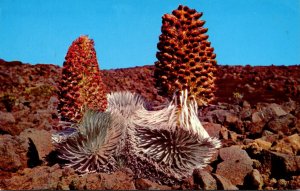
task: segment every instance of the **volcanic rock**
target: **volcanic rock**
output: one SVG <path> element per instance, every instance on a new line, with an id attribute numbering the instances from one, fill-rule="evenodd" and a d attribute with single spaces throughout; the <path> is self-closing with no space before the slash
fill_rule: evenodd
<path id="1" fill-rule="evenodd" d="M 263 121 L 262 117 L 260 112 L 255 112 L 253 113 L 252 114 L 252 122 L 254 123 L 258 123 L 262 121 Z"/>
<path id="2" fill-rule="evenodd" d="M 194 173 L 194 182 L 199 185 L 200 185 L 200 188 L 206 190 L 216 190 L 217 188 L 217 182 L 212 175 L 208 171 L 202 170 L 195 170 Z"/>
<path id="3" fill-rule="evenodd" d="M 202 122 L 202 124 L 205 129 L 211 137 L 215 137 L 219 138 L 219 136 L 222 126 L 219 124 L 214 123 Z"/>
<path id="4" fill-rule="evenodd" d="M 271 148 L 272 144 L 273 143 L 264 140 L 260 138 L 259 139 L 255 139 L 254 141 L 257 145 L 263 149 L 267 150 Z"/>
<path id="5" fill-rule="evenodd" d="M 282 178 L 286 178 L 289 176 L 296 175 L 294 174 L 299 173 L 300 169 L 300 156 L 297 156 L 280 153 L 271 151 L 263 150 L 261 153 L 262 158 L 261 163 L 262 161 L 262 172 L 265 172 L 270 173 L 274 177 Z"/>
<path id="6" fill-rule="evenodd" d="M 289 189 L 295 190 L 300 188 L 300 175 L 296 176 L 293 176 L 291 181 L 289 181 Z"/>
<path id="7" fill-rule="evenodd" d="M 300 151 L 300 138 L 299 134 L 295 134 L 290 136 L 289 136 L 282 139 L 278 141 L 276 141 L 275 145 L 270 149 L 273 151 L 274 151 L 282 153 L 295 155 L 299 155 Z"/>
<path id="8" fill-rule="evenodd" d="M 267 109 L 271 110 L 274 114 L 274 115 L 278 117 L 282 116 L 287 115 L 287 112 L 283 110 L 281 106 L 275 103 L 273 103 L 269 105 Z"/>
<path id="9" fill-rule="evenodd" d="M 231 181 L 217 174 L 213 174 L 217 181 L 218 189 L 219 190 L 239 190 L 236 186 L 231 183 Z"/>
<path id="10" fill-rule="evenodd" d="M 62 175 L 62 171 L 59 167 L 59 165 L 57 165 L 50 167 L 50 168 L 46 166 L 40 166 L 32 169 L 28 168 L 24 168 L 26 169 L 20 171 L 11 178 L 9 179 L 5 179 L 1 181 L 2 185 L 4 185 L 4 189 L 10 190 L 23 189 L 21 190 L 27 189 L 25 190 L 34 189 L 41 189 L 46 188 L 51 189 L 55 189 L 57 188 L 57 184 L 59 181 L 59 179 Z"/>
<path id="11" fill-rule="evenodd" d="M 111 174 L 107 174 L 101 173 L 101 185 L 102 187 L 97 189 L 110 189 L 115 190 L 119 189 L 124 190 L 131 190 L 136 189 L 133 180 L 133 176 L 129 176 L 125 173 L 120 171 L 118 171 Z"/>
<path id="12" fill-rule="evenodd" d="M 220 175 L 230 180 L 233 185 L 243 185 L 244 179 L 247 174 L 253 170 L 252 164 L 252 160 L 251 159 L 246 152 L 246 151 L 242 150 L 239 146 L 233 146 L 225 148 L 221 148 L 219 152 L 220 158 L 225 161 L 219 163 L 217 167 L 216 174 Z"/>
<path id="13" fill-rule="evenodd" d="M 299 166 L 300 102 L 300 96 L 300 66 L 259 66 L 255 67 L 247 66 L 225 66 L 219 65 L 216 74 L 216 86 L 215 99 L 212 104 L 199 109 L 199 118 L 210 135 L 219 137 L 225 150 L 231 148 L 232 145 L 240 145 L 254 161 L 252 166 L 259 171 L 264 183 L 261 189 L 300 189 Z M 108 176 L 104 174 L 92 174 L 88 176 L 80 176 L 71 169 L 65 167 L 61 168 L 52 160 L 50 165 L 45 159 L 53 149 L 49 141 L 50 130 L 56 126 L 60 117 L 57 110 L 58 100 L 57 85 L 61 78 L 61 67 L 43 64 L 32 65 L 19 62 L 7 62 L 0 59 L 0 156 L 0 189 L 62 189 L 66 190 L 83 189 L 135 189 L 138 185 L 155 189 L 169 189 L 169 187 L 161 186 L 144 179 L 137 182 L 132 179 L 132 173 L 118 171 Z M 248 189 L 252 188 L 247 181 L 242 180 L 251 162 L 240 154 L 240 161 L 233 164 L 235 154 L 228 154 L 229 159 L 224 159 L 224 150 L 213 156 L 210 165 L 203 169 L 204 173 L 200 175 L 194 175 L 194 179 L 187 179 L 182 185 L 173 185 L 171 189 L 210 187 L 215 188 L 214 179 L 217 185 L 217 189 L 231 188 L 236 189 L 232 182 L 234 175 L 240 177 L 237 186 L 242 189 Z M 154 77 L 154 66 L 145 66 L 124 69 L 106 70 L 102 71 L 103 80 L 110 92 L 117 91 L 128 91 L 141 94 L 145 99 L 147 103 L 146 107 L 153 110 L 164 104 L 168 103 L 168 99 L 157 94 Z M 247 177 L 252 177 L 253 185 L 258 185 L 259 177 L 257 171 L 250 169 Z M 225 176 L 225 167 L 232 172 L 231 179 Z M 237 93 L 242 96 L 238 101 L 234 102 L 233 93 Z M 244 164 L 241 159 L 249 161 Z M 126 183 L 124 188 L 119 186 Z M 118 179 L 114 182 L 110 180 Z M 199 183 L 200 178 L 203 183 Z"/>
<path id="14" fill-rule="evenodd" d="M 223 140 L 228 140 L 229 138 L 229 131 L 226 127 L 222 126 L 221 125 L 220 134 L 220 138 L 225 139 Z"/>
<path id="15" fill-rule="evenodd" d="M 81 177 L 74 173 L 73 169 L 60 169 L 59 165 L 55 165 L 51 167 L 45 166 L 39 166 L 31 169 L 27 168 L 23 170 L 19 171 L 13 177 L 9 179 L 4 179 L 0 181 L 0 185 L 4 187 L 1 188 L 10 190 L 13 189 L 42 189 L 46 188 L 51 189 L 67 189 L 65 190 L 73 189 L 71 190 L 80 189 L 86 189 L 93 190 L 91 189 L 102 190 L 108 189 L 119 190 L 131 190 L 135 189 L 135 187 L 132 178 L 130 178 L 124 173 L 119 171 L 112 174 L 106 174 L 102 173 L 96 174 L 88 174 Z"/>
<path id="16" fill-rule="evenodd" d="M 10 135 L 0 135 L 0 170 L 2 171 L 15 172 L 19 169 L 21 169 L 27 167 L 27 162 L 28 156 L 27 158 L 28 146 L 28 142 L 24 139 L 18 137 L 14 137 Z"/>
<path id="17" fill-rule="evenodd" d="M 269 142 L 273 144 L 275 141 L 279 139 L 279 134 L 276 134 L 270 131 L 266 130 L 265 129 L 262 133 L 262 137 L 259 139 L 261 139 L 265 141 Z"/>
<path id="18" fill-rule="evenodd" d="M 143 190 L 171 190 L 172 188 L 168 186 L 162 185 L 160 185 L 147 179 L 138 179 L 135 181 L 135 185 L 136 189 Z"/>
<path id="19" fill-rule="evenodd" d="M 297 108 L 297 102 L 290 99 L 289 100 L 289 101 L 282 104 L 281 107 L 286 113 L 290 113 L 295 111 Z"/>
<path id="20" fill-rule="evenodd" d="M 284 133 L 285 134 L 289 134 L 290 132 L 290 128 L 295 126 L 296 124 L 297 119 L 292 115 L 291 114 L 287 114 L 274 119 L 268 122 L 267 127 L 267 128 L 273 132 L 278 133 L 280 131 Z"/>
<path id="21" fill-rule="evenodd" d="M 249 189 L 261 190 L 264 183 L 263 180 L 262 176 L 258 170 L 257 169 L 253 169 L 246 177 L 245 179 L 245 183 L 244 187 L 247 187 Z"/>
<path id="22" fill-rule="evenodd" d="M 16 120 L 15 119 L 11 112 L 6 112 L 0 111 L 0 131 L 4 133 L 13 134 L 13 130 L 15 127 Z"/>
<path id="23" fill-rule="evenodd" d="M 43 158 L 45 161 L 45 158 L 50 152 L 54 150 L 54 147 L 51 141 L 51 139 L 52 133 L 43 129 L 25 129 L 19 136 L 19 137 L 24 139 L 27 140 L 30 138 L 32 141 L 37 150 L 38 154 L 38 158 L 42 160 Z"/>

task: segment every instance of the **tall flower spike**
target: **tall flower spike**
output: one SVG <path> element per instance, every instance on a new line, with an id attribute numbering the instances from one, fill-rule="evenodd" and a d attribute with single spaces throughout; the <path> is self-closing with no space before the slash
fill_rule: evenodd
<path id="1" fill-rule="evenodd" d="M 101 74 L 99 68 L 94 47 L 94 41 L 90 39 L 86 36 L 81 36 L 73 42 L 68 51 L 63 66 L 62 75 L 62 79 L 59 86 L 60 90 L 60 103 L 58 108 L 61 114 L 62 120 L 66 121 L 77 122 L 81 119 L 86 109 L 90 109 L 99 111 L 103 111 L 107 108 L 106 92 L 106 88 L 101 78 Z"/>
<path id="2" fill-rule="evenodd" d="M 216 70 L 216 54 L 213 53 L 214 48 L 210 47 L 210 42 L 207 41 L 208 37 L 206 33 L 208 29 L 203 27 L 205 21 L 199 20 L 203 13 L 198 13 L 193 9 L 180 5 L 177 10 L 175 10 L 170 14 L 165 14 L 162 18 L 162 25 L 161 29 L 162 33 L 159 37 L 159 43 L 156 45 L 159 50 L 156 55 L 158 60 L 155 64 L 155 72 L 156 84 L 159 90 L 160 94 L 171 97 L 175 91 L 188 90 L 189 94 L 189 97 L 194 96 L 199 106 L 207 104 L 213 99 L 214 95 L 213 93 L 215 89 L 214 83 L 215 79 L 214 74 Z"/>
<path id="3" fill-rule="evenodd" d="M 73 168 L 78 172 L 82 174 L 94 172 L 111 172 L 117 169 L 117 163 L 115 159 L 119 154 L 124 143 L 125 128 L 124 127 L 125 120 L 119 113 L 115 112 L 101 112 L 87 111 L 84 116 L 82 121 L 79 125 L 79 132 L 74 136 L 69 137 L 63 142 L 57 144 L 57 148 L 59 153 L 59 157 L 67 161 L 66 166 Z"/>

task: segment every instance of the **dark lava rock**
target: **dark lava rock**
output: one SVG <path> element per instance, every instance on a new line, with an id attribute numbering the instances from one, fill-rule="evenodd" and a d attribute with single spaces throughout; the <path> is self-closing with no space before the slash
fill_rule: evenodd
<path id="1" fill-rule="evenodd" d="M 42 160 L 46 161 L 46 157 L 50 152 L 54 150 L 54 148 L 51 142 L 51 134 L 49 131 L 33 129 L 26 129 L 18 136 L 4 135 L 0 135 L 0 154 L 1 156 L 0 161 L 0 165 L 1 173 L 7 172 L 5 173 L 8 177 L 12 173 L 24 168 L 28 167 L 32 168 L 36 166 L 41 165 Z"/>
<path id="2" fill-rule="evenodd" d="M 263 149 L 267 150 L 271 148 L 272 144 L 271 142 L 264 140 L 261 138 L 257 139 L 255 139 L 253 143 L 253 144 L 257 144 L 261 149 Z"/>
<path id="3" fill-rule="evenodd" d="M 136 180 L 135 181 L 135 185 L 136 189 L 141 190 L 171 190 L 172 188 L 168 186 L 162 185 L 160 185 L 147 179 L 138 179 Z"/>
<path id="4" fill-rule="evenodd" d="M 261 153 L 261 159 L 262 167 L 261 171 L 264 173 L 268 173 L 272 176 L 278 178 L 285 178 L 299 174 L 300 170 L 300 156 L 297 156 L 280 153 L 271 151 L 263 150 Z"/>
<path id="5" fill-rule="evenodd" d="M 291 128 L 295 126 L 297 121 L 296 117 L 290 114 L 286 114 L 288 115 L 283 115 L 270 121 L 267 125 L 267 129 L 268 129 L 273 132 L 278 133 L 280 131 L 284 133 L 285 134 L 289 134 Z"/>
<path id="6" fill-rule="evenodd" d="M 106 174 L 102 173 L 101 172 L 97 179 L 95 175 L 96 174 L 90 174 L 86 175 L 86 183 L 84 187 L 78 188 L 81 189 L 87 189 L 92 190 L 90 189 L 105 190 L 131 190 L 136 189 L 134 183 L 132 176 L 128 176 L 125 172 L 118 171 L 111 174 Z M 81 178 L 85 178 L 84 176 Z"/>
<path id="7" fill-rule="evenodd" d="M 262 189 L 299 189 L 299 145 L 300 121 L 300 85 L 300 66 L 294 66 L 260 66 L 256 67 L 246 66 L 219 66 L 216 75 L 216 89 L 214 102 L 206 107 L 200 109 L 199 117 L 201 121 L 207 121 L 203 125 L 211 136 L 215 136 L 221 139 L 223 147 L 229 147 L 221 149 L 219 157 L 215 155 L 211 161 L 212 163 L 199 174 L 195 174 L 183 181 L 183 185 L 173 185 L 171 189 L 193 189 L 197 188 L 228 189 L 248 189 L 252 188 L 259 189 L 261 184 L 259 172 L 264 182 Z M 51 129 L 57 127 L 59 115 L 57 110 L 58 98 L 57 85 L 61 78 L 61 67 L 41 64 L 36 65 L 24 64 L 20 62 L 7 62 L 0 59 L 0 189 L 62 189 L 66 190 L 85 189 L 169 189 L 170 187 L 156 184 L 144 179 L 132 180 L 132 173 L 119 171 L 109 175 L 103 173 L 80 176 L 71 169 L 67 168 L 62 169 L 57 165 L 47 164 L 45 159 L 53 149 L 50 142 L 50 135 Z M 128 91 L 141 94 L 148 103 L 148 108 L 155 109 L 160 105 L 167 103 L 168 99 L 159 95 L 155 86 L 154 71 L 154 66 L 148 66 L 102 71 L 103 79 L 109 91 Z M 253 164 L 256 170 L 251 170 L 249 158 L 238 148 L 231 148 L 232 145 L 244 145 L 252 161 L 258 161 Z M 242 96 L 239 100 L 234 100 L 233 92 Z M 250 177 L 252 186 L 246 181 L 247 177 Z M 242 180 L 247 173 L 249 172 L 245 180 Z"/>
<path id="8" fill-rule="evenodd" d="M 243 185 L 245 176 L 250 172 L 253 170 L 252 163 L 253 165 L 253 163 L 251 159 L 248 155 L 246 151 L 242 150 L 239 146 L 232 146 L 225 148 L 221 148 L 219 152 L 220 158 L 224 161 L 220 163 L 217 167 L 216 174 L 220 175 L 230 180 L 233 185 Z"/>
<path id="9" fill-rule="evenodd" d="M 195 170 L 194 173 L 194 182 L 199 185 L 201 189 L 208 190 L 217 190 L 217 182 L 213 176 L 212 176 L 210 172 L 203 170 Z"/>
<path id="10" fill-rule="evenodd" d="M 274 115 L 274 116 L 278 117 L 287 115 L 288 113 L 284 110 L 282 108 L 279 104 L 273 103 L 269 105 L 268 105 L 267 109 L 271 110 Z"/>
<path id="11" fill-rule="evenodd" d="M 2 134 L 13 134 L 13 132 L 15 129 L 15 125 L 16 121 L 14 117 L 11 112 L 6 112 L 0 111 L 0 132 L 2 132 Z M 20 131 L 19 129 L 18 131 Z"/>
<path id="12" fill-rule="evenodd" d="M 89 174 L 81 176 L 77 175 L 72 169 L 61 169 L 59 165 L 55 165 L 51 167 L 45 166 L 39 166 L 32 169 L 28 168 L 19 171 L 10 178 L 1 180 L 0 183 L 1 188 L 9 190 L 24 189 L 28 190 L 35 189 L 33 190 L 42 189 L 54 189 L 75 190 L 79 189 L 81 190 L 85 189 L 92 190 L 131 190 L 135 189 L 134 183 L 132 179 L 128 175 L 124 173 L 119 171 L 112 174 L 106 174 L 102 173 L 96 174 Z"/>
<path id="13" fill-rule="evenodd" d="M 20 138 L 29 139 L 29 137 L 32 141 L 37 150 L 38 154 L 38 158 L 42 160 L 45 160 L 47 155 L 48 155 L 55 149 L 51 141 L 51 139 L 52 133 L 48 131 L 41 129 L 25 129 L 19 136 Z"/>
<path id="14" fill-rule="evenodd" d="M 300 188 L 300 175 L 296 176 L 294 176 L 293 175 L 292 180 L 290 180 L 288 186 L 289 184 L 289 189 L 291 189 L 295 190 Z"/>
<path id="15" fill-rule="evenodd" d="M 262 175 L 260 173 L 257 169 L 253 169 L 245 178 L 244 188 L 257 190 L 261 190 L 263 185 L 264 184 Z"/>
<path id="16" fill-rule="evenodd" d="M 290 136 L 289 136 L 282 139 L 274 142 L 272 147 L 271 150 L 274 151 L 281 153 L 295 155 L 299 155 L 300 153 L 300 138 L 299 134 L 295 134 Z"/>
<path id="17" fill-rule="evenodd" d="M 214 123 L 202 122 L 202 124 L 205 129 L 211 137 L 215 137 L 219 138 L 219 136 L 221 129 L 222 126 L 219 124 Z"/>
<path id="18" fill-rule="evenodd" d="M 217 181 L 217 186 L 218 190 L 239 190 L 236 186 L 231 183 L 231 181 L 222 176 L 217 174 L 213 174 Z"/>
<path id="19" fill-rule="evenodd" d="M 39 166 L 35 168 L 29 169 L 31 168 L 25 168 L 24 170 L 18 171 L 19 172 L 15 174 L 9 179 L 7 179 L 1 180 L 1 185 L 3 185 L 2 189 L 13 190 L 23 190 L 36 189 L 34 190 L 41 189 L 57 189 L 57 184 L 59 180 L 62 175 L 62 171 L 58 165 L 56 165 L 51 167 L 43 166 Z"/>
<path id="20" fill-rule="evenodd" d="M 20 169 L 27 167 L 27 163 L 28 157 L 27 158 L 28 146 L 28 140 L 17 137 L 14 137 L 10 135 L 0 135 L 0 167 L 1 171 L 14 172 L 15 172 Z"/>

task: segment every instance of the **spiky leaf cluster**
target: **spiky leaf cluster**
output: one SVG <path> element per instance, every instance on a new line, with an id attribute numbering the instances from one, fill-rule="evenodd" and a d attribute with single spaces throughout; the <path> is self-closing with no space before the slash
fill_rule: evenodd
<path id="1" fill-rule="evenodd" d="M 205 21 L 199 19 L 203 14 L 196 12 L 196 10 L 180 5 L 177 10 L 175 10 L 170 14 L 165 14 L 162 18 L 162 33 L 159 37 L 159 42 L 157 46 L 159 50 L 156 55 L 158 60 L 155 64 L 156 67 L 155 72 L 156 81 L 157 85 L 160 89 L 160 93 L 164 95 L 171 96 L 177 91 L 186 90 L 196 98 L 198 105 L 202 105 L 211 101 L 214 96 L 214 83 L 215 79 L 214 74 L 216 70 L 216 54 L 213 53 L 214 49 L 208 40 L 208 35 L 204 34 L 209 30 L 203 27 Z"/>
<path id="2" fill-rule="evenodd" d="M 62 79 L 60 83 L 60 101 L 59 108 L 63 120 L 71 121 L 76 122 L 82 118 L 83 114 L 86 109 L 91 109 L 100 111 L 104 111 L 107 107 L 106 92 L 106 88 L 101 78 L 101 74 L 99 68 L 96 55 L 96 52 L 94 48 L 94 41 L 86 36 L 81 36 L 75 40 L 69 48 L 63 66 L 62 75 Z"/>
<path id="3" fill-rule="evenodd" d="M 96 112 L 88 110 L 85 114 L 75 134 L 74 132 L 71 136 L 65 137 L 65 141 L 57 142 L 57 146 L 60 158 L 68 161 L 66 165 L 73 168 L 78 172 L 82 174 L 96 172 L 111 172 L 115 170 L 117 165 L 116 157 L 120 150 L 121 149 L 124 136 L 124 118 L 116 113 L 106 112 Z"/>
<path id="4" fill-rule="evenodd" d="M 75 130 L 67 130 L 54 134 L 52 138 L 58 149 L 60 158 L 67 160 L 67 165 L 73 168 L 79 173 L 102 172 L 111 172 L 119 168 L 116 159 L 122 159 L 126 167 L 131 168 L 137 178 L 147 178 L 160 183 L 177 183 L 185 177 L 191 175 L 194 169 L 205 167 L 212 155 L 220 145 L 220 140 L 210 137 L 197 118 L 197 109 L 195 101 L 187 101 L 187 92 L 181 93 L 179 100 L 181 103 L 176 103 L 176 98 L 168 105 L 162 109 L 153 111 L 145 109 L 143 99 L 138 95 L 127 92 L 119 92 L 108 94 L 108 108 L 106 112 L 88 112 Z"/>
<path id="5" fill-rule="evenodd" d="M 187 101 L 188 92 L 184 90 L 178 98 L 174 97 L 172 102 L 166 107 L 161 110 L 154 111 L 140 110 L 132 117 L 133 126 L 128 126 L 128 134 L 129 146 L 132 151 L 128 153 L 128 162 L 138 177 L 146 177 L 154 181 L 168 184 L 177 182 L 192 174 L 193 170 L 198 168 L 202 168 L 206 166 L 214 152 L 221 146 L 220 141 L 216 138 L 210 137 L 197 117 L 198 113 L 195 100 Z"/>

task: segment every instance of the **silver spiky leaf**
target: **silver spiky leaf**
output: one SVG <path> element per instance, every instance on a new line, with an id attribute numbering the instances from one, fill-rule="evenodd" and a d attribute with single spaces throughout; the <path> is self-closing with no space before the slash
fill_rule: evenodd
<path id="1" fill-rule="evenodd" d="M 62 142 L 57 146 L 60 158 L 67 161 L 66 166 L 73 168 L 79 173 L 104 172 L 110 172 L 116 170 L 116 164 L 115 157 L 120 150 L 123 144 L 124 128 L 124 118 L 116 112 L 97 112 L 89 111 L 85 113 L 82 121 L 79 125 L 79 133 L 75 136 L 69 137 L 66 141 Z"/>
<path id="2" fill-rule="evenodd" d="M 209 160 L 216 150 L 216 149 L 220 147 L 220 143 L 218 139 L 209 137 L 203 139 L 199 139 L 198 135 L 192 133 L 183 129 L 182 127 L 178 127 L 175 131 L 171 131 L 164 128 L 152 129 L 141 127 L 137 127 L 139 128 L 135 128 L 134 138 L 132 142 L 134 150 L 134 152 L 142 161 L 146 161 L 153 164 L 157 170 L 163 173 L 168 177 L 174 178 L 180 180 L 185 177 L 192 174 L 194 169 L 202 168 L 206 166 L 209 162 Z"/>
<path id="3" fill-rule="evenodd" d="M 193 170 L 205 167 L 208 163 L 213 154 L 221 145 L 220 141 L 216 138 L 210 137 L 199 120 L 197 114 L 197 105 L 195 100 L 187 100 L 187 92 L 183 91 L 177 100 L 176 96 L 168 106 L 161 110 L 155 111 L 148 111 L 144 109 L 138 110 L 134 116 L 133 114 L 133 124 L 128 126 L 128 134 L 131 153 L 128 154 L 129 156 L 128 160 L 135 170 L 139 177 L 149 177 L 156 181 L 171 182 L 174 180 L 180 180 L 185 177 L 192 174 Z M 137 165 L 137 163 L 146 163 L 149 165 Z"/>
<path id="4" fill-rule="evenodd" d="M 56 131 L 58 132 L 53 133 L 51 137 L 53 145 L 54 144 L 59 144 L 66 141 L 69 138 L 75 136 L 73 137 L 78 136 L 78 129 L 76 128 L 66 128 L 60 131 Z"/>
<path id="5" fill-rule="evenodd" d="M 198 116 L 197 105 L 194 100 L 187 100 L 187 92 L 183 90 L 179 98 L 175 97 L 172 102 L 161 110 L 149 111 L 144 107 L 145 103 L 141 96 L 127 92 L 116 92 L 108 95 L 108 107 L 106 112 L 102 114 L 98 113 L 87 113 L 79 127 L 75 136 L 66 136 L 66 141 L 59 144 L 60 148 L 61 158 L 65 159 L 69 161 L 68 166 L 75 168 L 79 173 L 94 172 L 110 172 L 116 169 L 116 165 L 115 156 L 126 159 L 125 164 L 133 170 L 137 177 L 144 177 L 160 183 L 173 183 L 181 180 L 185 177 L 192 174 L 193 170 L 206 166 L 214 152 L 221 146 L 220 141 L 216 138 L 210 137 L 199 121 Z"/>
<path id="6" fill-rule="evenodd" d="M 116 111 L 122 114 L 122 116 L 126 119 L 130 119 L 134 113 L 138 110 L 145 109 L 145 102 L 143 98 L 140 95 L 126 91 L 123 91 L 119 92 L 113 92 L 107 95 L 107 99 L 108 103 L 107 111 Z"/>

